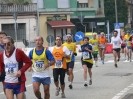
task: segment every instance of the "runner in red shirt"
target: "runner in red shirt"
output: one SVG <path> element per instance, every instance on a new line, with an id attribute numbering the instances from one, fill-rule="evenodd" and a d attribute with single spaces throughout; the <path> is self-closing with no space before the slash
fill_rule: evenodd
<path id="1" fill-rule="evenodd" d="M 25 82 L 26 81 L 25 72 L 32 64 L 31 60 L 26 56 L 22 50 L 15 48 L 14 44 L 14 40 L 9 36 L 6 36 L 3 41 L 4 47 L 4 52 L 0 53 L 0 75 L 3 72 L 5 72 L 5 76 L 4 85 L 6 97 L 8 99 L 14 99 L 14 94 L 16 95 L 16 99 L 24 99 L 24 92 L 26 91 Z"/>

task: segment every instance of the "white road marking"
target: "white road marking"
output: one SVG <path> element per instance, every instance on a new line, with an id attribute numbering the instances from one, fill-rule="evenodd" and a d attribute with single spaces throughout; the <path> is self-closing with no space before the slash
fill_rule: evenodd
<path id="1" fill-rule="evenodd" d="M 112 99 L 119 99 L 126 93 L 131 89 L 133 88 L 133 83 L 131 84 L 127 87 L 125 88 L 113 97 Z"/>

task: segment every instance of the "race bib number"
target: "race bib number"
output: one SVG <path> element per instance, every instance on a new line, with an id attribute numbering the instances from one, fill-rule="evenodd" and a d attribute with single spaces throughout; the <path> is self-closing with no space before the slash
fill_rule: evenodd
<path id="1" fill-rule="evenodd" d="M 55 68 L 62 68 L 62 60 L 56 60 L 55 64 Z"/>
<path id="2" fill-rule="evenodd" d="M 7 63 L 6 66 L 5 70 L 7 74 L 7 75 L 11 75 L 15 74 L 18 70 L 18 64 L 16 63 Z"/>
<path id="3" fill-rule="evenodd" d="M 36 61 L 34 65 L 34 66 L 37 72 L 38 71 L 43 71 L 44 69 L 44 61 Z"/>
<path id="4" fill-rule="evenodd" d="M 90 57 L 89 52 L 85 52 L 81 53 L 83 54 L 83 59 L 90 59 Z"/>

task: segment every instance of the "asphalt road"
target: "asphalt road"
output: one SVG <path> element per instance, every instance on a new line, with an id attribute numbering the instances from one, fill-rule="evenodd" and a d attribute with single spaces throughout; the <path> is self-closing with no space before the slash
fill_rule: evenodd
<path id="1" fill-rule="evenodd" d="M 74 77 L 73 88 L 71 91 L 68 87 L 67 74 L 66 77 L 66 90 L 65 88 L 66 99 L 133 99 L 133 62 L 126 62 L 121 59 L 121 60 L 118 64 L 118 68 L 116 68 L 114 67 L 113 58 L 111 54 L 110 55 L 106 55 L 106 58 L 104 66 L 99 60 L 99 66 L 97 67 L 93 66 L 92 70 L 93 74 L 93 84 L 88 86 L 89 87 L 84 87 L 83 72 L 83 71 L 80 60 L 80 56 L 79 55 L 76 59 L 74 71 Z M 33 93 L 31 77 L 31 72 L 26 72 L 27 81 L 26 84 L 27 87 L 26 96 L 27 99 L 36 99 L 36 98 Z M 55 96 L 55 87 L 52 78 L 52 81 L 50 89 L 51 98 L 49 99 L 61 99 L 61 95 L 57 96 Z M 6 99 L 2 91 L 2 85 L 0 82 L 0 99 Z M 41 90 L 43 96 L 43 90 L 41 85 Z M 51 77 L 52 75 L 52 69 L 51 71 Z M 88 77 L 88 82 L 89 80 L 89 75 Z"/>

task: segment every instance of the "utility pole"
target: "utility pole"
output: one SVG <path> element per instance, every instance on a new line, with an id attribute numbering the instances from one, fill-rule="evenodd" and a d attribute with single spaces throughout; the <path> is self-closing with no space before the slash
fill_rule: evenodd
<path id="1" fill-rule="evenodd" d="M 116 23 L 118 23 L 118 18 L 117 7 L 117 0 L 115 0 L 115 11 Z"/>
<path id="2" fill-rule="evenodd" d="M 15 20 L 14 24 L 15 36 L 16 46 L 17 48 L 17 27 L 18 29 L 17 24 L 17 14 L 18 13 L 14 12 L 13 16 L 14 18 L 14 22 Z"/>

